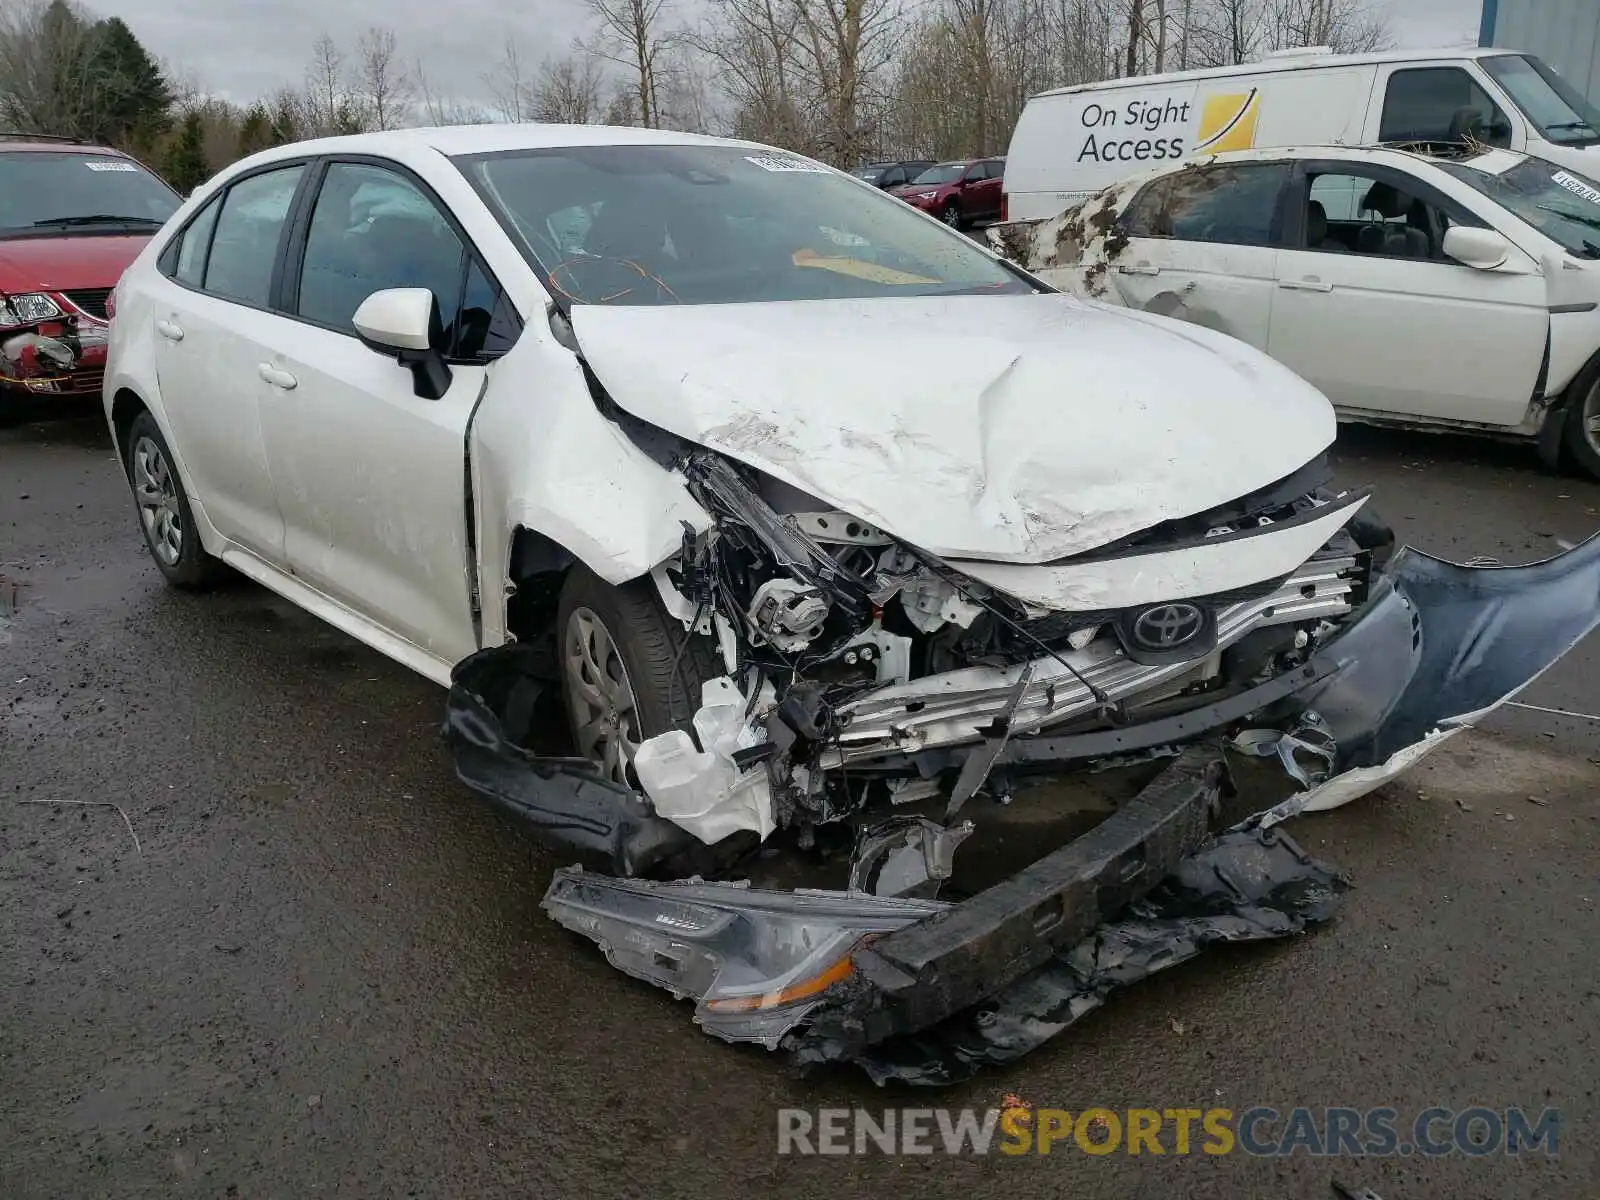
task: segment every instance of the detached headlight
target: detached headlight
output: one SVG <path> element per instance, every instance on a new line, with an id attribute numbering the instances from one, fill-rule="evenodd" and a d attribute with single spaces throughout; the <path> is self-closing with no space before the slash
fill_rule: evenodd
<path id="1" fill-rule="evenodd" d="M 8 296 L 0 296 L 0 327 L 9 328 L 62 316 L 62 311 L 50 296 L 43 293 L 21 293 Z"/>
<path id="2" fill-rule="evenodd" d="M 950 907 L 946 903 L 847 893 L 763 891 L 736 884 L 654 882 L 611 878 L 567 867 L 556 872 L 542 905 L 558 923 L 597 942 L 613 965 L 631 975 L 697 1001 L 695 1020 L 709 1032 L 731 1041 L 754 1041 L 773 1049 L 815 1007 L 827 989 L 852 974 L 851 954 L 867 939 L 915 923 Z"/>

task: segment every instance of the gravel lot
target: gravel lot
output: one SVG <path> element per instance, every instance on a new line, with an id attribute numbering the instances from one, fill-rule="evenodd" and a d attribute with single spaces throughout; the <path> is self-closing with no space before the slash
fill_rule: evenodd
<path id="1" fill-rule="evenodd" d="M 880 1091 L 852 1073 L 796 1081 L 763 1053 L 716 1044 L 691 1025 L 687 1006 L 623 977 L 537 910 L 553 859 L 458 787 L 436 734 L 443 693 L 250 584 L 197 598 L 168 591 L 148 562 L 98 414 L 0 430 L 0 575 L 18 586 L 0 590 L 0 1195 L 11 1200 L 149 1196 L 376 1197 L 971 1195 L 974 1188 L 1005 1188 L 1005 1196 L 1331 1196 L 1330 1179 L 1373 1188 L 1383 1199 L 1594 1196 L 1600 1013 L 1600 723 L 1518 709 L 1450 745 L 1403 782 L 1344 810 L 1294 823 L 1303 845 L 1349 870 L 1359 885 L 1331 926 L 1296 943 L 1220 952 L 1131 991 L 1018 1066 L 935 1097 Z M 1405 1115 L 1430 1106 L 1560 1107 L 1560 1154 L 1478 1158 L 1091 1157 L 1065 1146 L 1047 1157 L 778 1157 L 775 1110 L 783 1106 L 994 1105 L 1007 1092 L 1047 1107 L 1391 1106 Z M 1378 485 L 1380 509 L 1408 542 L 1448 558 L 1540 559 L 1600 527 L 1600 485 L 1540 473 L 1531 451 L 1470 441 L 1350 430 L 1341 438 L 1340 477 Z M 1600 636 L 1580 647 L 1522 698 L 1540 706 L 1600 714 Z"/>

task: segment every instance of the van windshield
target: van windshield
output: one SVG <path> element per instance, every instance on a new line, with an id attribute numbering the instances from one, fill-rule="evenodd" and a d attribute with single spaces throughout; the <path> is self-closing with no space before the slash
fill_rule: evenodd
<path id="1" fill-rule="evenodd" d="M 1600 112 L 1541 59 L 1530 55 L 1489 56 L 1481 61 L 1484 68 L 1505 90 L 1546 141 L 1559 144 L 1583 146 L 1600 144 Z"/>
<path id="2" fill-rule="evenodd" d="M 1441 161 L 1436 165 L 1458 179 L 1464 181 L 1579 257 L 1600 259 L 1600 183 L 1540 158 L 1529 156 L 1498 174 L 1463 163 Z"/>

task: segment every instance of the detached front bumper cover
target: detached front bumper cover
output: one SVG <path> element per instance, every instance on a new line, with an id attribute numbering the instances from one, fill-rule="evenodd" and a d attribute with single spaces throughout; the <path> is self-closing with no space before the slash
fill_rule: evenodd
<path id="1" fill-rule="evenodd" d="M 1344 883 L 1336 870 L 1309 858 L 1275 825 L 1299 812 L 1336 806 L 1369 791 L 1504 703 L 1556 662 L 1600 622 L 1600 534 L 1564 555 L 1524 567 L 1467 568 L 1405 548 L 1394 555 L 1360 614 L 1295 673 L 1202 710 L 1105 733 L 1014 738 L 1002 750 L 1014 762 L 1074 761 L 1182 740 L 1192 743 L 1150 786 L 1096 829 L 960 905 L 846 892 L 761 892 L 736 885 L 622 880 L 558 870 L 544 902 L 552 917 L 598 942 L 616 966 L 697 1001 L 697 1021 L 719 1036 L 790 1048 L 799 1064 L 856 1061 L 877 1079 L 940 1085 L 1025 1053 L 1103 1001 L 1108 992 L 1196 954 L 1209 943 L 1289 936 L 1332 916 Z M 1215 730 L 1231 721 L 1311 714 L 1336 747 L 1330 777 L 1213 839 L 1208 834 L 1214 807 L 1228 781 Z M 659 866 L 666 835 L 644 805 L 635 813 L 619 788 L 605 820 L 575 821 L 581 770 L 523 756 L 519 768 L 483 772 L 499 738 L 480 727 L 457 760 L 464 780 L 505 804 L 509 790 L 542 828 L 581 829 L 580 841 L 612 855 L 621 875 L 640 865 L 639 847 Z"/>

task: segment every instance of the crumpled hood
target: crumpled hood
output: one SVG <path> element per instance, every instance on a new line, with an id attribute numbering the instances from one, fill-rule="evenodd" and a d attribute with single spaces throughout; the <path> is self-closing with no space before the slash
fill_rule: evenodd
<path id="1" fill-rule="evenodd" d="M 1336 421 L 1327 399 L 1298 376 L 1241 342 L 1200 327 L 1058 295 L 940 297 L 658 307 L 576 305 L 571 320 L 585 359 L 617 405 L 643 420 L 750 465 L 941 557 L 1036 563 L 1079 554 L 1167 520 L 1198 513 L 1284 478 L 1331 445 Z"/>

